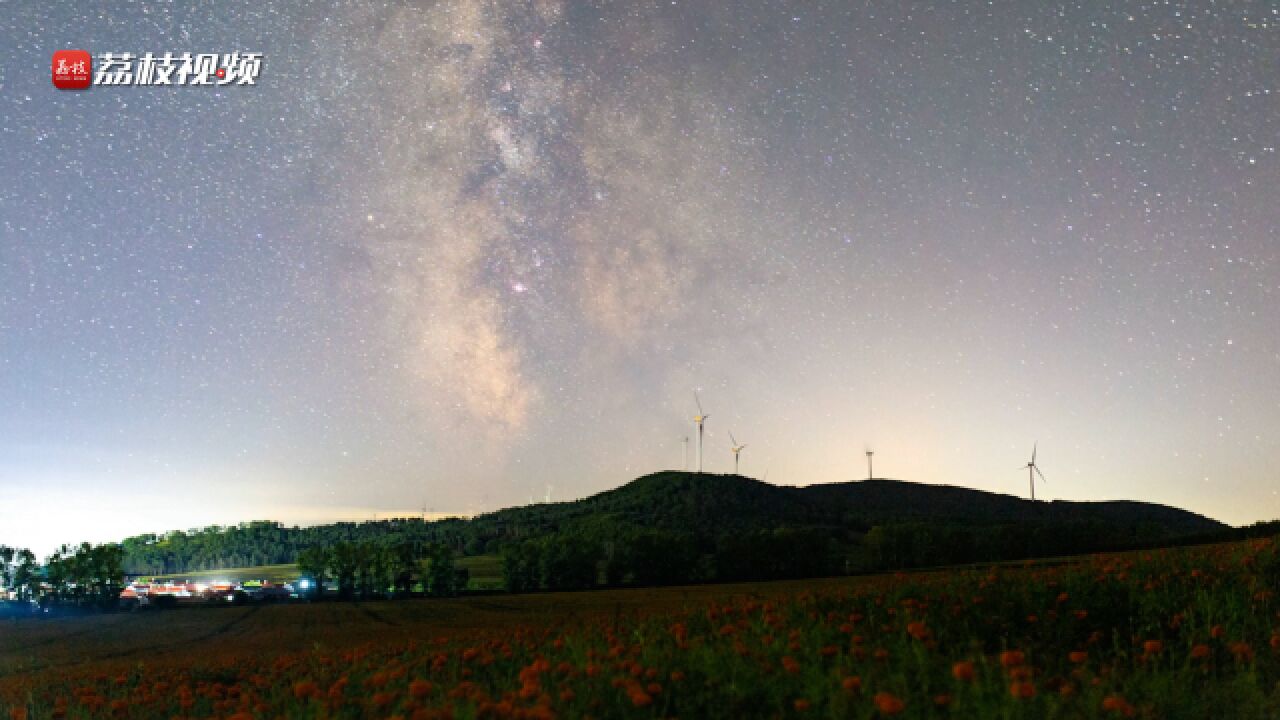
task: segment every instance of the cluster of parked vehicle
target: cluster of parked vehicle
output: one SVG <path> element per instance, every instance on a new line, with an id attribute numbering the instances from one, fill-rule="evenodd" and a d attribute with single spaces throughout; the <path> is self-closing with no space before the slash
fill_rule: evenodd
<path id="1" fill-rule="evenodd" d="M 207 582 L 177 582 L 171 581 L 155 582 L 133 581 L 120 594 L 119 602 L 122 608 L 130 610 L 151 607 L 167 607 L 183 605 L 287 601 L 300 597 L 293 584 L 251 580 L 240 582 L 221 581 Z"/>

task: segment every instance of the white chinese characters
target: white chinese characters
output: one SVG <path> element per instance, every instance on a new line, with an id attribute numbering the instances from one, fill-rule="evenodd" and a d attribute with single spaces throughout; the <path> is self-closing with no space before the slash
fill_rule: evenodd
<path id="1" fill-rule="evenodd" d="M 143 54 L 106 52 L 98 55 L 93 84 L 98 85 L 140 86 L 193 85 L 223 86 L 228 85 L 255 85 L 261 71 L 262 52 L 205 53 L 194 54 L 187 52 L 179 54 L 168 52 L 159 55 L 149 52 Z"/>

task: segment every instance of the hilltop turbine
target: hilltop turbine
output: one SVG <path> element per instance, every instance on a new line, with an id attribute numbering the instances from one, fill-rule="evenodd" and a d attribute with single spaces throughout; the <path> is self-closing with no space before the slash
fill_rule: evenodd
<path id="1" fill-rule="evenodd" d="M 745 444 L 738 444 L 731 431 L 729 433 L 731 441 L 731 448 L 734 458 L 734 474 L 737 475 L 738 473 L 740 453 L 747 445 Z"/>
<path id="2" fill-rule="evenodd" d="M 695 393 L 695 402 L 697 405 L 699 414 L 693 418 L 697 428 L 697 463 L 698 467 L 697 471 L 700 475 L 703 470 L 703 440 L 704 422 L 710 417 L 704 411 L 700 403 L 700 399 L 696 390 Z"/>
<path id="3" fill-rule="evenodd" d="M 1037 443 L 1033 443 L 1033 452 L 1030 460 L 1025 466 L 1029 473 L 1030 493 L 1031 500 L 1035 502 L 1035 476 L 1039 474 L 1041 481 L 1046 481 L 1042 473 L 1036 463 Z"/>
<path id="4" fill-rule="evenodd" d="M 868 480 L 874 479 L 873 468 L 873 457 L 874 451 L 868 447 L 865 452 L 867 458 L 868 466 Z"/>
<path id="5" fill-rule="evenodd" d="M 682 437 L 681 441 L 683 446 L 683 463 L 682 470 L 687 472 L 689 463 L 688 450 L 689 438 L 687 435 Z"/>

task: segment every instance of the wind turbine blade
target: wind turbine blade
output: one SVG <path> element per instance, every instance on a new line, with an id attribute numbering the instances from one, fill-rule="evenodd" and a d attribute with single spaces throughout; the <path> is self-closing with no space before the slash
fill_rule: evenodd
<path id="1" fill-rule="evenodd" d="M 1035 464 L 1037 450 L 1038 442 L 1033 444 L 1033 453 L 1031 459 L 1031 464 Z"/>
<path id="2" fill-rule="evenodd" d="M 1039 476 L 1042 481 L 1046 481 L 1044 476 L 1042 472 L 1040 471 L 1038 467 L 1036 467 L 1035 470 L 1036 474 Z"/>
<path id="3" fill-rule="evenodd" d="M 732 443 L 735 446 L 739 445 L 738 444 L 731 431 L 728 432 L 728 433 Z"/>
<path id="4" fill-rule="evenodd" d="M 705 415 L 702 407 L 700 403 L 700 399 L 696 390 L 695 393 L 695 402 L 697 406 L 699 411 L 699 415 Z"/>

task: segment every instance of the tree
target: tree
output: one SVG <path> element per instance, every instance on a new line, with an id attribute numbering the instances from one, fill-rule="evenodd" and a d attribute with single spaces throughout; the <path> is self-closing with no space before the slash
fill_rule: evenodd
<path id="1" fill-rule="evenodd" d="M 646 530 L 636 534 L 625 543 L 624 565 L 630 572 L 632 582 L 643 585 L 662 585 L 688 582 L 693 578 L 697 564 L 697 552 L 691 537 L 657 530 Z"/>
<path id="2" fill-rule="evenodd" d="M 357 575 L 359 571 L 361 562 L 361 556 L 359 548 L 354 544 L 347 542 L 342 542 L 334 545 L 330 551 L 330 567 L 338 586 L 339 598 L 350 599 L 355 595 Z"/>
<path id="3" fill-rule="evenodd" d="M 540 547 L 535 541 L 522 542 L 505 545 L 501 550 L 504 584 L 508 591 L 514 593 L 525 592 L 538 589 L 540 585 Z"/>
<path id="4" fill-rule="evenodd" d="M 324 547 L 314 546 L 305 549 L 298 554 L 297 563 L 300 572 L 313 586 L 307 594 L 317 598 L 323 598 L 323 591 L 329 568 L 329 553 Z"/>
<path id="5" fill-rule="evenodd" d="M 570 536 L 559 535 L 546 538 L 542 543 L 542 586 L 552 590 L 573 590 L 589 588 L 596 584 L 598 573 L 598 554 L 592 544 L 581 538 Z"/>
<path id="6" fill-rule="evenodd" d="M 416 542 L 402 541 L 394 546 L 392 553 L 394 565 L 394 586 L 397 591 L 406 594 L 411 593 L 415 574 L 419 569 L 419 562 L 421 554 L 420 548 Z"/>
<path id="7" fill-rule="evenodd" d="M 458 576 L 456 571 L 453 550 L 441 543 L 430 546 L 428 553 L 428 565 L 426 573 L 427 592 L 434 596 L 451 596 L 456 594 Z"/>

